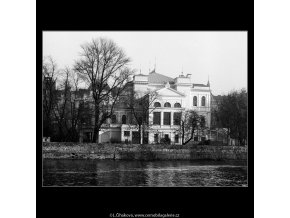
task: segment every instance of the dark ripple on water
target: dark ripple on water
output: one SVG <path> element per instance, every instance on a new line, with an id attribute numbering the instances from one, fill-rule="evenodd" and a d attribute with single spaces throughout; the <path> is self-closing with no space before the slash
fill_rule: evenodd
<path id="1" fill-rule="evenodd" d="M 43 185 L 46 186 L 157 186 L 164 186 L 168 187 L 175 186 L 247 186 L 247 169 L 246 162 L 242 161 L 228 161 L 224 162 L 204 161 L 154 161 L 150 162 L 146 161 L 122 161 L 100 160 L 48 160 L 46 158 L 43 162 Z"/>

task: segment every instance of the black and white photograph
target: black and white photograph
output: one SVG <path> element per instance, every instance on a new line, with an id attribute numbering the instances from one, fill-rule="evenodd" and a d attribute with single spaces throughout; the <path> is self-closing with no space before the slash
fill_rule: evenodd
<path id="1" fill-rule="evenodd" d="M 290 192 L 288 131 L 290 118 L 286 113 L 288 106 L 290 32 L 289 27 L 289 1 L 196 1 L 186 2 L 96 1 L 92 2 L 54 1 L 24 1 L 15 0 L 1 2 L 1 103 L 1 204 L 0 217 L 33 218 L 37 217 L 69 218 L 122 217 L 233 218 L 237 217 L 280 218 L 289 217 L 288 198 Z"/>
<path id="2" fill-rule="evenodd" d="M 248 31 L 42 31 L 42 187 L 248 187 Z"/>

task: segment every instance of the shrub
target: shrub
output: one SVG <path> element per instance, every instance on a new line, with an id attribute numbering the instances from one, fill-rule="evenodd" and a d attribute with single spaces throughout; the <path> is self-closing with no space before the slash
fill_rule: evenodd
<path id="1" fill-rule="evenodd" d="M 111 139 L 111 143 L 121 143 L 121 141 L 117 139 L 113 138 Z"/>
<path id="2" fill-rule="evenodd" d="M 172 141 L 168 138 L 163 138 L 160 140 L 160 144 L 170 144 L 171 142 Z"/>

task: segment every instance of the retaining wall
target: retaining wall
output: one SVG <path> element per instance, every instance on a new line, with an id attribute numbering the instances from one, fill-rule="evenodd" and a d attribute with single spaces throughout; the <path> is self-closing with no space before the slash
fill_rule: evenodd
<path id="1" fill-rule="evenodd" d="M 214 146 L 204 145 L 182 146 L 147 145 L 136 145 L 114 144 L 100 144 L 98 145 L 94 143 L 67 143 L 47 142 L 43 142 L 43 158 L 66 159 L 111 159 L 134 160 L 189 160 L 203 159 L 216 160 L 224 160 L 228 159 L 235 160 L 247 160 L 247 147 L 235 146 Z"/>

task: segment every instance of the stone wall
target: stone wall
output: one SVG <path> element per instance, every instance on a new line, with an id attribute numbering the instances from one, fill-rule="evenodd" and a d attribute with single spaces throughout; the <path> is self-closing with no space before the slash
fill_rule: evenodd
<path id="1" fill-rule="evenodd" d="M 146 145 L 136 145 L 114 144 L 99 144 L 99 145 L 92 143 L 65 143 L 47 142 L 43 142 L 43 158 L 76 159 L 111 159 L 134 160 L 189 160 L 203 159 L 214 160 L 220 160 L 231 159 L 236 160 L 238 159 L 243 160 L 247 160 L 247 147 L 233 146 L 208 146 L 204 145 L 182 146 Z"/>

